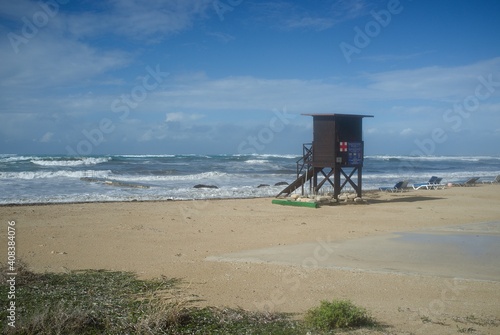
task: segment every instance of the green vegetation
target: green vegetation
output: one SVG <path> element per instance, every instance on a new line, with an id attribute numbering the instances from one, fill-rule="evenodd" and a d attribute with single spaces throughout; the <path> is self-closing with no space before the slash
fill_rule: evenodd
<path id="1" fill-rule="evenodd" d="M 161 293 L 175 286 L 176 280 L 163 278 L 147 281 L 138 280 L 133 273 L 97 270 L 75 271 L 68 273 L 47 273 L 39 274 L 31 272 L 22 263 L 17 267 L 16 286 L 16 334 L 49 334 L 53 333 L 86 334 L 97 334 L 113 329 L 120 333 L 128 330 L 131 324 L 135 324 L 140 318 L 144 309 L 160 299 Z M 2 306 L 8 306 L 8 286 L 0 285 L 0 300 Z M 15 329 L 6 325 L 7 315 L 7 310 L 1 309 L 0 316 L 4 334 Z M 2 267 L 2 274 L 8 273 Z M 7 281 L 2 277 L 2 284 Z"/>
<path id="2" fill-rule="evenodd" d="M 97 270 L 72 271 L 68 273 L 36 273 L 29 271 L 25 265 L 18 263 L 16 279 L 16 313 L 15 328 L 9 327 L 6 308 L 0 309 L 0 332 L 5 334 L 183 334 L 304 334 L 308 332 L 315 334 L 329 333 L 336 328 L 367 326 L 373 323 L 364 310 L 352 305 L 341 302 L 328 303 L 322 301 L 321 306 L 308 312 L 305 321 L 293 319 L 290 314 L 276 313 L 254 312 L 237 309 L 207 307 L 203 308 L 195 307 L 186 302 L 178 302 L 167 298 L 166 294 L 174 289 L 180 281 L 163 277 L 152 280 L 139 280 L 133 273 Z M 1 266 L 0 271 L 0 306 L 8 306 L 8 295 L 9 287 L 6 283 L 6 266 Z"/>
<path id="3" fill-rule="evenodd" d="M 326 331 L 342 328 L 370 327 L 376 325 L 365 309 L 356 306 L 349 301 L 341 300 L 335 300 L 331 302 L 322 301 L 319 307 L 309 310 L 305 317 L 305 322 L 308 326 L 319 330 Z"/>

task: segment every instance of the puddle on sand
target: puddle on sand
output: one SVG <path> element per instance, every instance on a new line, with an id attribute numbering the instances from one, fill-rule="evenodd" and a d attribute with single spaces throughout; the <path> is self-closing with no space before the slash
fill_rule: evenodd
<path id="1" fill-rule="evenodd" d="M 470 234 L 454 234 L 432 233 L 402 233 L 394 240 L 403 243 L 410 243 L 419 245 L 434 249 L 435 248 L 449 250 L 453 250 L 463 256 L 470 258 L 475 258 L 484 260 L 485 257 L 494 256 L 498 257 L 500 254 L 500 236 L 496 235 Z M 499 264 L 500 266 L 500 259 L 497 257 Z"/>
<path id="2" fill-rule="evenodd" d="M 216 261 L 269 263 L 302 266 L 313 264 L 318 268 L 349 269 L 361 271 L 408 274 L 477 280 L 500 281 L 500 221 L 475 224 L 432 228 L 420 231 L 391 233 L 385 235 L 371 236 L 351 240 L 281 246 L 262 249 L 241 251 L 223 255 L 207 257 L 207 260 Z"/>

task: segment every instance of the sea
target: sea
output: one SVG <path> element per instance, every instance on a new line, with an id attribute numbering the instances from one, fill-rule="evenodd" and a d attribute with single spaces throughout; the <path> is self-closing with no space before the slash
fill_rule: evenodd
<path id="1" fill-rule="evenodd" d="M 76 157 L 60 155 L 34 155 L 0 154 L 0 204 L 27 204 L 50 203 L 173 200 L 245 198 L 266 197 L 274 197 L 286 186 L 274 184 L 282 182 L 291 183 L 297 178 L 297 162 L 301 157 L 297 155 L 264 154 L 244 155 L 238 154 L 216 155 L 197 155 L 193 154 L 177 155 L 100 155 L 85 157 Z M 433 175 L 442 177 L 444 183 L 463 180 L 473 177 L 481 177 L 480 181 L 493 180 L 500 172 L 500 156 L 441 156 L 425 157 L 374 155 L 364 157 L 363 176 L 363 190 L 373 190 L 383 186 L 392 186 L 399 180 L 408 179 L 413 183 L 425 182 Z M 209 185 L 213 188 L 195 188 L 196 185 Z M 331 188 L 325 186 L 321 191 L 332 192 Z"/>

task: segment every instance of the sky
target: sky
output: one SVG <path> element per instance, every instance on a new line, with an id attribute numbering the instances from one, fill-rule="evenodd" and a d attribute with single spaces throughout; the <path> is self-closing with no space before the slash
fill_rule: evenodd
<path id="1" fill-rule="evenodd" d="M 463 0 L 380 0 L 255 1 L 247 0 L 82 0 L 17 0 L 0 2 L 0 153 L 93 155 L 104 154 L 302 154 L 302 144 L 312 140 L 312 118 L 301 114 L 328 113 L 374 115 L 362 121 L 366 155 L 500 155 L 500 2 L 496 0 L 467 1 Z"/>

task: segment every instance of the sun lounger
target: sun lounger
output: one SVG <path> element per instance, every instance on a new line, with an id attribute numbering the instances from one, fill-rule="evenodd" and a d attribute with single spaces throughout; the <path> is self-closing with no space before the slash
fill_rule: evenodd
<path id="1" fill-rule="evenodd" d="M 431 183 L 425 188 L 430 189 L 442 189 L 446 188 L 447 185 L 441 183 L 443 178 L 438 178 L 433 182 L 435 183 Z"/>
<path id="2" fill-rule="evenodd" d="M 485 183 L 495 184 L 499 184 L 500 182 L 500 175 L 496 175 L 498 176 L 493 180 L 486 181 L 482 181 L 483 185 Z"/>
<path id="3" fill-rule="evenodd" d="M 474 177 L 466 180 L 451 182 L 452 185 L 455 186 L 467 187 L 468 186 L 475 186 L 476 182 L 481 178 L 479 177 Z"/>
<path id="4" fill-rule="evenodd" d="M 418 190 L 423 188 L 428 189 L 436 189 L 440 187 L 444 187 L 444 185 L 441 185 L 442 178 L 438 178 L 437 176 L 432 176 L 427 183 L 420 183 L 414 184 L 412 185 L 413 189 Z"/>
<path id="5" fill-rule="evenodd" d="M 400 181 L 396 183 L 393 187 L 380 187 L 379 189 L 380 191 L 393 192 L 399 192 L 399 191 L 403 192 L 405 191 L 407 187 L 409 182 L 408 180 L 403 180 L 405 181 Z"/>

